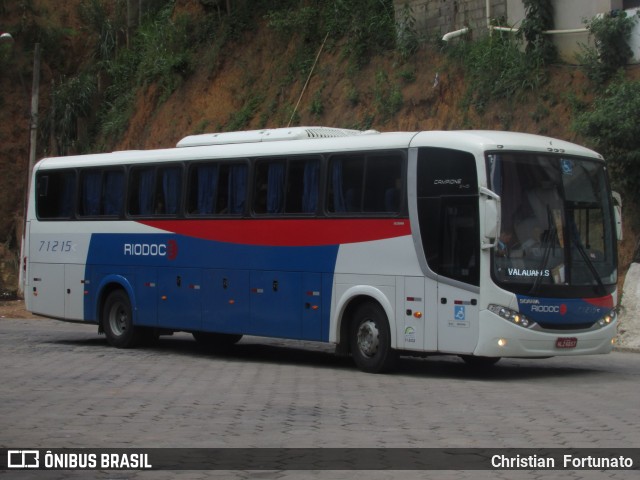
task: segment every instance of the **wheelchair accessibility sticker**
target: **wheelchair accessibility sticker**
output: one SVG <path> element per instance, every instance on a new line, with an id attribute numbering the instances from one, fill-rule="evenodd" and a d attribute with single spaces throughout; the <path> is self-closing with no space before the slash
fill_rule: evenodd
<path id="1" fill-rule="evenodd" d="M 449 327 L 456 327 L 469 328 L 470 326 L 469 321 L 466 320 L 466 310 L 464 305 L 454 305 L 454 315 L 453 319 L 448 321 Z"/>

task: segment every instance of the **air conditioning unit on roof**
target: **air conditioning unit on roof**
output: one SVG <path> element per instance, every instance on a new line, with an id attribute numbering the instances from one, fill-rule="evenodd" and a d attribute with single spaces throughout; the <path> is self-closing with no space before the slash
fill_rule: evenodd
<path id="1" fill-rule="evenodd" d="M 294 127 L 290 128 L 284 128 L 257 130 L 204 134 L 188 136 L 178 142 L 177 147 L 189 147 L 215 145 L 221 145 L 278 141 L 347 137 L 378 133 L 380 133 L 372 130 L 364 131 L 327 127 Z"/>

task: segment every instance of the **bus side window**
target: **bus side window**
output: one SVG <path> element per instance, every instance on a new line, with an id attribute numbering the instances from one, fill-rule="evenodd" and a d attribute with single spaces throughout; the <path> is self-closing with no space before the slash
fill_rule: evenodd
<path id="1" fill-rule="evenodd" d="M 400 202 L 402 159 L 399 155 L 388 155 L 390 156 L 370 157 L 367 160 L 363 211 L 367 212 L 377 212 L 396 213 L 400 211 Z"/>
<path id="2" fill-rule="evenodd" d="M 195 215 L 208 215 L 213 214 L 216 210 L 219 169 L 217 164 L 197 164 L 190 169 L 189 176 L 187 213 Z"/>
<path id="3" fill-rule="evenodd" d="M 247 164 L 232 164 L 222 165 L 220 174 L 217 207 L 216 214 L 240 215 L 244 213 L 247 190 L 247 185 L 248 171 Z"/>
<path id="4" fill-rule="evenodd" d="M 284 212 L 285 179 L 286 163 L 283 161 L 261 161 L 256 164 L 254 189 L 253 206 L 254 212 L 258 214 L 280 214 Z"/>
<path id="5" fill-rule="evenodd" d="M 104 192 L 102 198 L 103 203 L 102 210 L 102 214 L 109 216 L 119 216 L 122 212 L 124 204 L 124 192 L 125 188 L 124 177 L 124 172 L 121 170 L 117 170 L 113 171 L 105 171 L 103 177 L 103 188 Z"/>
<path id="6" fill-rule="evenodd" d="M 90 169 L 82 172 L 80 179 L 80 194 L 79 215 L 84 216 L 119 216 L 122 211 L 124 192 L 124 174 L 122 170 L 103 170 Z"/>
<path id="7" fill-rule="evenodd" d="M 479 258 L 480 254 L 478 190 L 475 158 L 471 153 L 441 148 L 421 148 L 419 152 L 417 182 L 419 223 L 424 250 L 429 268 L 437 274 L 469 284 L 479 285 Z"/>
<path id="8" fill-rule="evenodd" d="M 155 215 L 175 215 L 179 213 L 181 193 L 182 168 L 180 166 L 160 167 L 145 167 L 132 169 L 129 187 L 130 196 L 129 207 L 129 214 L 134 215 L 146 216 Z"/>
<path id="9" fill-rule="evenodd" d="M 154 209 L 155 168 L 151 167 L 146 167 L 142 168 L 135 168 L 131 170 L 129 186 L 129 213 L 132 215 L 140 215 L 147 216 L 152 214 Z"/>
<path id="10" fill-rule="evenodd" d="M 37 183 L 37 201 L 36 208 L 38 217 L 45 219 L 63 219 L 70 218 L 74 210 L 74 201 L 76 194 L 76 176 L 75 171 L 61 171 L 59 172 L 49 172 L 38 175 Z"/>
<path id="11" fill-rule="evenodd" d="M 317 209 L 319 193 L 319 183 L 320 167 L 318 159 L 311 159 L 307 160 L 293 160 L 288 163 L 285 213 L 315 213 Z"/>
<path id="12" fill-rule="evenodd" d="M 246 193 L 247 168 L 245 164 L 217 163 L 202 163 L 193 165 L 189 172 L 187 199 L 187 213 L 191 215 L 235 215 L 243 213 Z"/>
<path id="13" fill-rule="evenodd" d="M 158 168 L 156 191 L 155 196 L 155 213 L 162 215 L 175 215 L 179 213 L 181 195 L 182 175 L 182 168 L 178 166 Z"/>
<path id="14" fill-rule="evenodd" d="M 401 208 L 402 174 L 403 157 L 398 154 L 387 154 L 366 157 L 359 155 L 333 157 L 330 162 L 329 173 L 328 209 L 331 213 L 398 213 Z"/>
<path id="15" fill-rule="evenodd" d="M 331 159 L 329 169 L 329 179 L 328 210 L 333 213 L 361 212 L 362 203 L 362 193 L 364 178 L 364 167 L 365 163 L 364 156 L 360 155 L 355 156 L 336 156 Z"/>
<path id="16" fill-rule="evenodd" d="M 102 192 L 102 170 L 88 170 L 81 173 L 80 187 L 81 191 L 81 196 L 79 208 L 79 214 L 82 216 L 96 216 L 100 215 L 100 208 Z"/>

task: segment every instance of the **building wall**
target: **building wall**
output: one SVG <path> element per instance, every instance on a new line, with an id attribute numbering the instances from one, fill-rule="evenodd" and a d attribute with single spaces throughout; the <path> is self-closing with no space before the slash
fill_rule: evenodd
<path id="1" fill-rule="evenodd" d="M 623 8 L 623 0 L 551 0 L 554 7 L 554 30 L 569 30 L 585 28 L 584 20 L 588 20 L 601 13 Z M 587 45 L 590 41 L 588 32 L 554 34 L 552 37 L 562 59 L 570 63 L 575 63 L 577 54 L 581 52 L 580 45 Z M 508 22 L 511 26 L 518 27 L 526 16 L 522 0 L 507 0 Z"/>
<path id="2" fill-rule="evenodd" d="M 487 34 L 487 0 L 394 0 L 397 17 L 403 18 L 397 13 L 404 8 L 409 7 L 415 20 L 418 33 L 425 36 L 441 38 L 445 33 L 467 27 L 471 28 L 471 38 L 478 38 Z M 589 20 L 598 14 L 632 5 L 627 0 L 552 0 L 555 13 L 555 30 L 577 29 L 585 27 L 584 20 Z M 523 0 L 489 0 L 490 11 L 488 16 L 492 19 L 503 19 L 510 27 L 518 28 L 525 17 Z M 575 63 L 581 44 L 589 44 L 590 40 L 587 32 L 554 34 L 553 38 L 562 59 L 570 63 Z M 635 35 L 640 38 L 640 23 L 636 29 Z M 635 58 L 640 59 L 640 51 L 636 52 L 634 47 Z"/>
<path id="3" fill-rule="evenodd" d="M 419 33 L 424 35 L 441 37 L 445 33 L 467 27 L 471 28 L 473 36 L 486 34 L 487 30 L 486 0 L 394 0 L 396 12 L 408 6 L 411 10 L 416 21 L 416 27 Z M 490 0 L 491 18 L 506 17 L 507 11 L 507 0 Z"/>

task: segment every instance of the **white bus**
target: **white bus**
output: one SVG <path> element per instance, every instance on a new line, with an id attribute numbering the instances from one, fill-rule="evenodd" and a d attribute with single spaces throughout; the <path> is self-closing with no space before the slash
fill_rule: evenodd
<path id="1" fill-rule="evenodd" d="M 501 358 L 610 353 L 616 334 L 616 304 L 618 209 L 614 207 L 604 160 L 598 153 L 564 141 L 527 134 L 488 131 L 366 132 L 322 127 L 300 127 L 189 136 L 170 149 L 120 152 L 43 159 L 35 166 L 29 200 L 24 268 L 26 305 L 36 314 L 68 321 L 94 323 L 114 347 L 127 348 L 166 332 L 189 331 L 199 341 L 214 345 L 234 344 L 245 334 L 336 343 L 338 353 L 352 355 L 358 367 L 367 372 L 389 371 L 398 355 L 453 354 L 473 363 L 490 364 Z"/>

